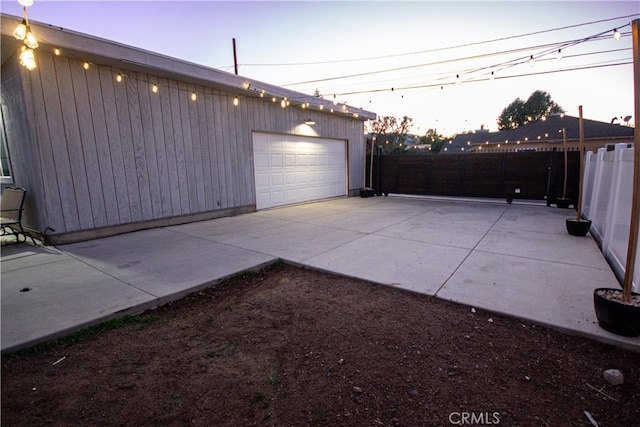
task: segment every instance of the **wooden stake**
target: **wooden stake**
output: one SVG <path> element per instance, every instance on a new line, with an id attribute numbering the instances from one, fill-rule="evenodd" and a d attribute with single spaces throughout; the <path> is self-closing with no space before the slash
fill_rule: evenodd
<path id="1" fill-rule="evenodd" d="M 373 135 L 372 140 L 371 148 L 370 165 L 370 169 L 369 188 L 372 189 L 373 187 L 373 170 L 374 154 L 376 138 Z"/>
<path id="2" fill-rule="evenodd" d="M 564 175 L 563 194 L 561 198 L 566 199 L 567 180 L 568 174 L 568 156 L 566 142 L 566 132 L 565 128 L 562 129 L 563 139 L 564 163 Z"/>
<path id="3" fill-rule="evenodd" d="M 579 195 L 577 207 L 577 221 L 581 221 L 582 211 L 582 203 L 583 181 L 584 159 L 583 153 L 584 139 L 583 111 L 582 104 L 579 107 L 579 162 L 580 166 L 579 171 Z"/>
<path id="4" fill-rule="evenodd" d="M 625 270 L 625 275 L 623 283 L 623 300 L 628 302 L 631 298 L 631 290 L 633 282 L 637 250 L 638 232 L 640 224 L 640 120 L 640 51 L 639 30 L 640 20 L 633 20 L 632 25 L 633 51 L 634 75 L 634 93 L 635 115 L 634 148 L 634 167 L 630 229 Z"/>

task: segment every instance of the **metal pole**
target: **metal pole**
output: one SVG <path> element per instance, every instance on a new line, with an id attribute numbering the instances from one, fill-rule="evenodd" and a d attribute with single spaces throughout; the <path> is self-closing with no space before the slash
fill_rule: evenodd
<path id="1" fill-rule="evenodd" d="M 640 224 L 640 120 L 640 47 L 639 30 L 640 20 L 635 19 L 632 23 L 633 53 L 634 75 L 634 93 L 635 115 L 634 148 L 634 170 L 633 181 L 632 204 L 630 227 L 630 232 L 628 245 L 624 279 L 623 284 L 623 299 L 628 302 L 631 298 L 631 290 L 633 282 L 637 250 L 638 236 L 638 232 Z"/>

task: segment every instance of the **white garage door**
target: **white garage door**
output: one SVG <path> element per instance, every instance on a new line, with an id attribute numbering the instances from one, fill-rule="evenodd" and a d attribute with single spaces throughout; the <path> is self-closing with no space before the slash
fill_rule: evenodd
<path id="1" fill-rule="evenodd" d="M 347 195 L 346 175 L 346 145 L 344 141 L 327 139 L 311 138 L 300 136 L 253 133 L 253 149 L 255 169 L 256 197 L 256 208 L 259 209 L 338 196 Z"/>

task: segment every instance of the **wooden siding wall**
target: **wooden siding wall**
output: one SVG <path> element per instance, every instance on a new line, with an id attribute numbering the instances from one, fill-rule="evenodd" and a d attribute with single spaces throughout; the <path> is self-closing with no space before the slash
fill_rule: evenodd
<path id="1" fill-rule="evenodd" d="M 43 197 L 41 184 L 42 180 L 38 170 L 34 170 L 33 163 L 39 163 L 38 157 L 39 153 L 29 131 L 25 101 L 22 86 L 22 79 L 21 68 L 15 55 L 2 67 L 1 106 L 7 140 L 7 145 L 11 167 L 12 183 L 3 185 L 3 188 L 9 185 L 23 187 L 27 190 L 23 223 L 28 225 L 38 231 L 43 223 L 41 212 L 36 208 L 42 204 Z"/>
<path id="2" fill-rule="evenodd" d="M 531 199 L 546 199 L 555 202 L 556 197 L 562 197 L 564 174 L 564 157 L 562 152 L 522 152 L 515 153 L 431 155 L 375 156 L 374 162 L 380 162 L 379 191 L 392 193 L 499 198 L 507 197 Z M 568 184 L 567 197 L 576 199 L 578 195 L 579 163 L 578 152 L 568 152 Z M 374 164 L 374 185 L 377 181 L 375 177 L 376 164 Z M 521 193 L 515 194 L 515 188 L 520 188 Z"/>
<path id="3" fill-rule="evenodd" d="M 25 170 L 39 171 L 42 202 L 37 208 L 41 217 L 38 228 L 50 227 L 60 234 L 240 207 L 255 206 L 255 197 L 251 132 L 303 133 L 299 126 L 306 117 L 313 117 L 317 123 L 313 128 L 318 137 L 348 139 L 350 162 L 349 173 L 350 189 L 358 189 L 362 183 L 364 149 L 363 122 L 354 118 L 294 108 L 282 109 L 279 104 L 266 99 L 239 96 L 240 106 L 233 107 L 234 94 L 184 82 L 92 63 L 87 71 L 80 60 L 55 55 L 38 52 L 38 68 L 32 72 L 23 71 L 25 98 L 31 136 L 36 142 L 37 150 L 24 158 L 19 166 Z M 124 74 L 123 82 L 117 82 L 115 76 L 120 73 Z M 150 91 L 154 83 L 158 85 L 158 93 Z M 190 98 L 193 91 L 198 95 L 195 102 Z"/>

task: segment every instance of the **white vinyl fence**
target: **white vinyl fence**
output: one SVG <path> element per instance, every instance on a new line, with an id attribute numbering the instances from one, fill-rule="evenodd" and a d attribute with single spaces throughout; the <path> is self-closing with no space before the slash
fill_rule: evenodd
<path id="1" fill-rule="evenodd" d="M 592 221 L 591 234 L 600 243 L 602 251 L 620 282 L 624 278 L 630 228 L 631 203 L 632 199 L 634 150 L 626 144 L 616 144 L 610 152 L 605 148 L 600 148 L 597 153 L 587 152 L 585 160 L 582 207 L 584 216 Z M 640 275 L 638 257 L 636 257 L 633 291 L 639 292 Z"/>

